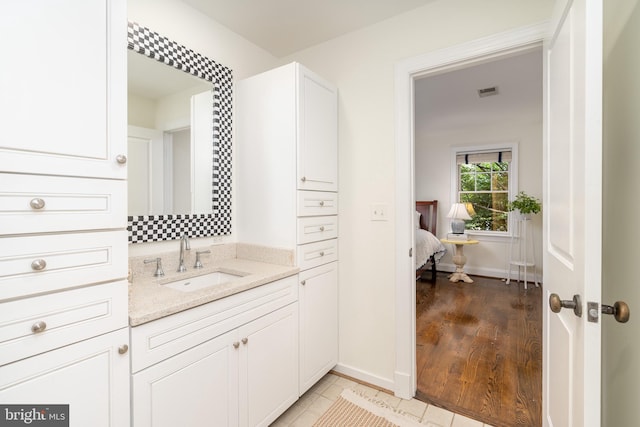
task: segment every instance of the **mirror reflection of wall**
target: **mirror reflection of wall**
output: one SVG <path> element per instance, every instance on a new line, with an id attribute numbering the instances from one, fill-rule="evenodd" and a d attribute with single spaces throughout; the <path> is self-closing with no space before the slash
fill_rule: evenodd
<path id="1" fill-rule="evenodd" d="M 213 113 L 213 92 L 211 84 L 194 76 L 132 51 L 128 51 L 128 72 L 129 174 L 128 178 L 129 204 L 129 216 L 144 215 L 203 213 L 212 213 L 213 133 L 212 119 Z"/>

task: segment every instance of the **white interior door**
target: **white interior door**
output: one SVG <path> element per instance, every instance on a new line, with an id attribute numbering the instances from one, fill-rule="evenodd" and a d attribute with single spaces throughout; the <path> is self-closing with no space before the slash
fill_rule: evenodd
<path id="1" fill-rule="evenodd" d="M 602 220 L 602 0 L 557 0 L 550 35 L 546 42 L 545 53 L 544 234 L 544 259 L 543 374 L 543 426 L 600 426 L 600 324 L 598 318 L 601 288 Z M 578 317 L 571 308 L 562 308 L 558 313 L 552 312 L 548 301 L 553 293 L 571 305 L 574 295 L 579 296 L 582 315 Z M 595 302 L 595 321 L 589 321 L 588 302 Z"/>

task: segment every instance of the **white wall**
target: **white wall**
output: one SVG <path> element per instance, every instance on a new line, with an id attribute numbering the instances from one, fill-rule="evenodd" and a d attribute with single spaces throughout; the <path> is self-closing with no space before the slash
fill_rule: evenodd
<path id="1" fill-rule="evenodd" d="M 233 70 L 234 81 L 253 75 L 278 65 L 275 57 L 213 20 L 178 0 L 127 0 L 128 20 L 135 22 L 192 49 L 197 52 Z M 175 241 L 129 245 L 129 256 L 138 256 L 170 250 L 177 248 Z M 216 243 L 234 241 L 234 235 L 223 238 L 205 238 L 195 239 L 191 242 L 194 248 Z"/>
<path id="2" fill-rule="evenodd" d="M 337 85 L 339 90 L 339 127 L 340 221 L 339 225 L 340 259 L 340 369 L 382 386 L 392 388 L 395 363 L 395 275 L 394 184 L 394 66 L 400 60 L 495 33 L 546 20 L 550 14 L 552 1 L 490 0 L 479 2 L 472 0 L 446 0 L 433 3 L 411 12 L 330 41 L 283 59 L 282 63 L 297 60 Z M 370 222 L 371 203 L 388 204 L 390 214 L 387 222 Z"/>

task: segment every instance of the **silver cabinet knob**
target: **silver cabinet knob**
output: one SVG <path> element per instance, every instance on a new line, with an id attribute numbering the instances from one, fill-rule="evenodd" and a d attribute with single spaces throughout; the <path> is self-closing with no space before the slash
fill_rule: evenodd
<path id="1" fill-rule="evenodd" d="M 304 176 L 300 178 L 302 179 L 301 180 L 303 183 L 306 182 L 306 177 Z"/>
<path id="2" fill-rule="evenodd" d="M 234 348 L 237 349 L 239 348 L 240 343 L 238 342 L 234 342 L 233 345 Z"/>
<path id="3" fill-rule="evenodd" d="M 126 155 L 120 154 L 116 156 L 116 159 L 117 163 L 122 164 L 126 164 L 127 160 L 127 159 Z"/>
<path id="4" fill-rule="evenodd" d="M 42 321 L 38 321 L 31 326 L 31 329 L 33 333 L 39 333 L 44 332 L 47 326 L 46 322 Z"/>
<path id="5" fill-rule="evenodd" d="M 46 268 L 47 263 L 46 262 L 44 259 L 37 259 L 32 261 L 31 266 L 32 270 L 36 271 L 40 271 Z"/>
<path id="6" fill-rule="evenodd" d="M 127 353 L 129 348 L 127 344 L 124 344 L 118 347 L 118 353 L 122 355 Z"/>
<path id="7" fill-rule="evenodd" d="M 326 229 L 325 228 L 324 226 L 320 226 L 319 230 L 322 232 Z"/>
<path id="8" fill-rule="evenodd" d="M 325 255 L 324 251 L 321 251 L 319 254 L 321 257 Z"/>
<path id="9" fill-rule="evenodd" d="M 302 286 L 306 285 L 306 280 L 302 280 L 300 283 L 302 284 L 300 285 L 304 285 Z"/>
<path id="10" fill-rule="evenodd" d="M 41 198 L 35 198 L 30 201 L 30 207 L 37 210 L 41 209 L 45 207 L 45 201 Z"/>
<path id="11" fill-rule="evenodd" d="M 246 345 L 248 341 L 248 338 L 244 337 L 246 338 L 242 338 L 241 341 L 242 343 Z"/>
<path id="12" fill-rule="evenodd" d="M 319 204 L 320 206 L 324 206 L 325 202 L 324 201 L 320 201 Z"/>

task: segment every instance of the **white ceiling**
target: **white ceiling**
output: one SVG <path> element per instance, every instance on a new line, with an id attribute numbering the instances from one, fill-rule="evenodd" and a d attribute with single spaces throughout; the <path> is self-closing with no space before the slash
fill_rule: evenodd
<path id="1" fill-rule="evenodd" d="M 357 30 L 430 3 L 436 0 L 181 0 L 191 6 L 277 57 L 282 57 L 350 32 Z"/>
<path id="2" fill-rule="evenodd" d="M 430 133 L 439 131 L 493 125 L 499 123 L 512 123 L 516 124 L 531 121 L 533 117 L 542 117 L 542 55 L 539 49 L 532 52 L 509 57 L 474 66 L 416 80 L 415 85 L 415 122 L 416 134 Z M 498 95 L 480 98 L 477 90 L 494 86 L 498 86 Z"/>

